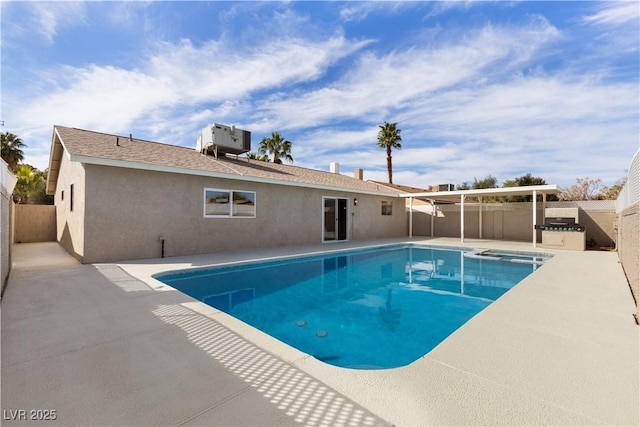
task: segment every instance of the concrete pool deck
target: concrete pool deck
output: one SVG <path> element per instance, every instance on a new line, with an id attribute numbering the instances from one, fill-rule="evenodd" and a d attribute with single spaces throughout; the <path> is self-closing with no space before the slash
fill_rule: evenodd
<path id="1" fill-rule="evenodd" d="M 530 243 L 468 240 L 463 246 L 553 253 L 555 257 L 449 337 L 428 354 L 406 367 L 375 371 L 350 370 L 327 365 L 152 279 L 150 275 L 163 271 L 392 242 L 386 241 L 345 243 L 91 265 L 80 264 L 55 243 L 15 244 L 12 270 L 2 303 L 2 425 L 32 425 L 49 410 L 55 410 L 55 420 L 36 422 L 40 425 L 396 425 L 639 425 L 640 329 L 632 317 L 636 307 L 615 252 L 572 252 L 532 248 Z M 413 239 L 435 245 L 460 246 L 459 239 Z"/>

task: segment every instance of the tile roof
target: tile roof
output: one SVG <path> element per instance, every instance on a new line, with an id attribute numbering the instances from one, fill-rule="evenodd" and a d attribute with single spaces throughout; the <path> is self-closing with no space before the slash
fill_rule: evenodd
<path id="1" fill-rule="evenodd" d="M 374 182 L 365 181 L 344 175 L 296 166 L 231 157 L 221 157 L 217 158 L 199 153 L 195 149 L 115 135 L 55 125 L 51 152 L 48 191 L 54 191 L 57 178 L 57 169 L 62 151 L 57 145 L 59 139 L 71 159 L 83 163 L 90 163 L 142 169 L 162 170 L 183 173 L 258 181 L 310 187 L 321 187 L 365 193 L 378 193 L 391 196 L 397 195 L 398 191 Z"/>

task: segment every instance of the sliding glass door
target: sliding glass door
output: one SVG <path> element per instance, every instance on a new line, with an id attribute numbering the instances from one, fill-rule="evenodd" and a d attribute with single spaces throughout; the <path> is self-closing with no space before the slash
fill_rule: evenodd
<path id="1" fill-rule="evenodd" d="M 348 199 L 340 198 L 333 198 L 325 197 L 323 200 L 323 208 L 324 212 L 323 221 L 323 241 L 347 240 L 348 220 L 347 210 L 348 204 Z"/>

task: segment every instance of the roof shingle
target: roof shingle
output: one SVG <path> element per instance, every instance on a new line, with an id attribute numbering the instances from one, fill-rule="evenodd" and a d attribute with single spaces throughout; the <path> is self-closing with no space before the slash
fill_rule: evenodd
<path id="1" fill-rule="evenodd" d="M 398 195 L 397 191 L 373 182 L 365 181 L 344 175 L 302 167 L 240 158 L 224 157 L 217 158 L 199 153 L 195 149 L 115 135 L 61 126 L 54 126 L 54 142 L 57 134 L 71 159 L 85 163 L 101 163 L 105 160 L 114 165 L 133 168 L 158 167 L 180 170 L 188 170 L 192 173 L 219 174 L 229 178 L 237 177 L 254 178 L 258 181 L 278 181 L 283 184 L 303 186 L 319 186 L 358 192 L 375 193 L 391 196 Z M 56 163 L 53 157 L 49 163 Z M 51 156 L 57 151 L 52 149 Z"/>

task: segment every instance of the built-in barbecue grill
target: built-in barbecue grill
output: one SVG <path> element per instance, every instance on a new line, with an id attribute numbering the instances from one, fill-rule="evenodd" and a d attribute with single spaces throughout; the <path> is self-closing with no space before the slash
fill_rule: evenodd
<path id="1" fill-rule="evenodd" d="M 571 217 L 557 217 L 555 218 L 545 218 L 544 224 L 535 226 L 536 230 L 553 231 L 570 231 L 583 232 L 586 230 L 584 226 L 576 223 L 575 218 Z"/>
<path id="2" fill-rule="evenodd" d="M 576 250 L 585 250 L 586 242 L 586 228 L 578 223 L 578 208 L 547 208 L 545 211 L 545 217 L 544 224 L 536 224 L 534 229 L 542 231 L 542 247 Z"/>

